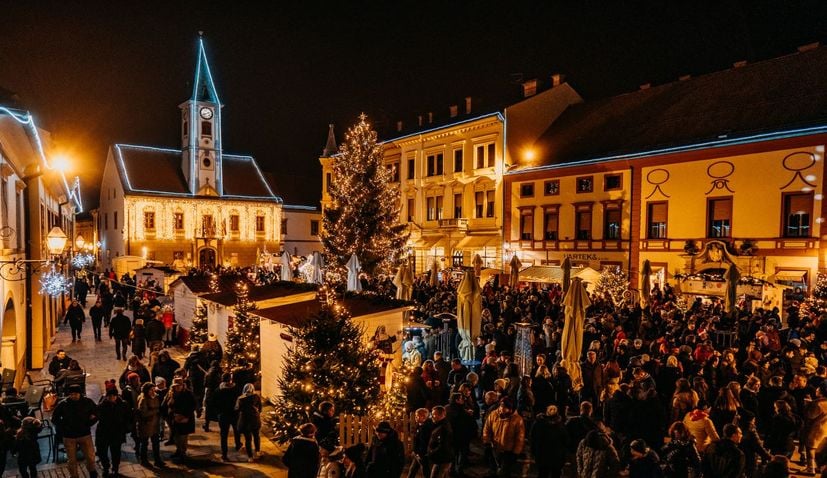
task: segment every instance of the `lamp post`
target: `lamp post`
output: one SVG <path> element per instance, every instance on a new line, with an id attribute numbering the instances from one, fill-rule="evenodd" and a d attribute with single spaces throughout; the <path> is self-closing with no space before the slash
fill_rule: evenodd
<path id="1" fill-rule="evenodd" d="M 68 238 L 60 227 L 54 226 L 47 236 L 45 241 L 47 250 L 49 255 L 48 259 L 21 259 L 0 261 L 0 278 L 11 281 L 16 281 L 25 280 L 26 276 L 20 273 L 28 272 L 29 274 L 36 273 L 46 266 L 53 264 L 53 258 L 59 257 L 65 249 Z"/>

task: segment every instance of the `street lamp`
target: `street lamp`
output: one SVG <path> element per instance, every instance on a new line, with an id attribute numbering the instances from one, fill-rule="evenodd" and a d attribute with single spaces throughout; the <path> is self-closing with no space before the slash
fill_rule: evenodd
<path id="1" fill-rule="evenodd" d="M 50 231 L 46 238 L 46 244 L 50 255 L 60 255 L 64 250 L 68 241 L 68 238 L 61 228 L 55 225 Z"/>
<path id="2" fill-rule="evenodd" d="M 50 274 L 55 272 L 55 264 L 60 264 L 61 256 L 66 246 L 68 238 L 60 227 L 54 226 L 45 238 L 45 244 L 49 257 L 45 259 L 23 259 L 0 261 L 0 278 L 10 281 L 21 281 L 26 279 L 24 272 L 31 274 L 36 273 L 46 267 L 50 268 Z"/>

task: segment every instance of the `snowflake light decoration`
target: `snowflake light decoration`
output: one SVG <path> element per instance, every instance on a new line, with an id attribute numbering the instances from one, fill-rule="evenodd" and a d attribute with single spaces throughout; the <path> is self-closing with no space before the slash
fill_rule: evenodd
<path id="1" fill-rule="evenodd" d="M 70 283 L 69 279 L 59 272 L 53 266 L 51 269 L 43 274 L 40 279 L 40 294 L 55 297 L 59 296 L 70 291 Z"/>

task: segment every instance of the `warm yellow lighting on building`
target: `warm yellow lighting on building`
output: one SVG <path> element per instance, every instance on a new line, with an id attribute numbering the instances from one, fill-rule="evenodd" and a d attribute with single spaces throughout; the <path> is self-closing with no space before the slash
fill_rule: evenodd
<path id="1" fill-rule="evenodd" d="M 532 148 L 526 148 L 523 152 L 523 156 L 524 160 L 528 161 L 532 161 L 536 159 L 536 151 Z"/>
<path id="2" fill-rule="evenodd" d="M 58 171 L 66 173 L 70 169 L 71 163 L 68 157 L 64 155 L 58 155 L 53 157 L 51 162 L 52 168 Z"/>

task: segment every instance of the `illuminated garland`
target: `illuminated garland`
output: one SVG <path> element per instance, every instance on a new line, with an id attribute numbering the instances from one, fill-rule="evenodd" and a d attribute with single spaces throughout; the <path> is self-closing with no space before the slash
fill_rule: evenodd
<path id="1" fill-rule="evenodd" d="M 397 420 L 401 419 L 406 415 L 407 397 L 407 386 L 412 369 L 404 362 L 400 368 L 392 367 L 391 384 L 387 390 L 384 390 L 378 403 L 374 406 L 370 408 L 369 414 L 376 422 L 384 420 Z"/>
<path id="2" fill-rule="evenodd" d="M 72 267 L 77 270 L 92 266 L 95 262 L 95 258 L 92 254 L 85 252 L 80 252 L 73 257 L 71 261 Z"/>
<path id="3" fill-rule="evenodd" d="M 242 358 L 258 369 L 260 364 L 260 323 L 258 317 L 248 313 L 256 307 L 249 299 L 249 286 L 244 282 L 239 282 L 235 287 L 237 303 L 234 311 L 235 313 L 232 326 L 227 332 L 226 349 L 225 357 L 230 368 L 239 367 Z"/>
<path id="4" fill-rule="evenodd" d="M 69 292 L 71 288 L 71 284 L 70 280 L 52 266 L 50 270 L 41 275 L 40 282 L 40 294 L 52 297 L 56 297 Z"/>

